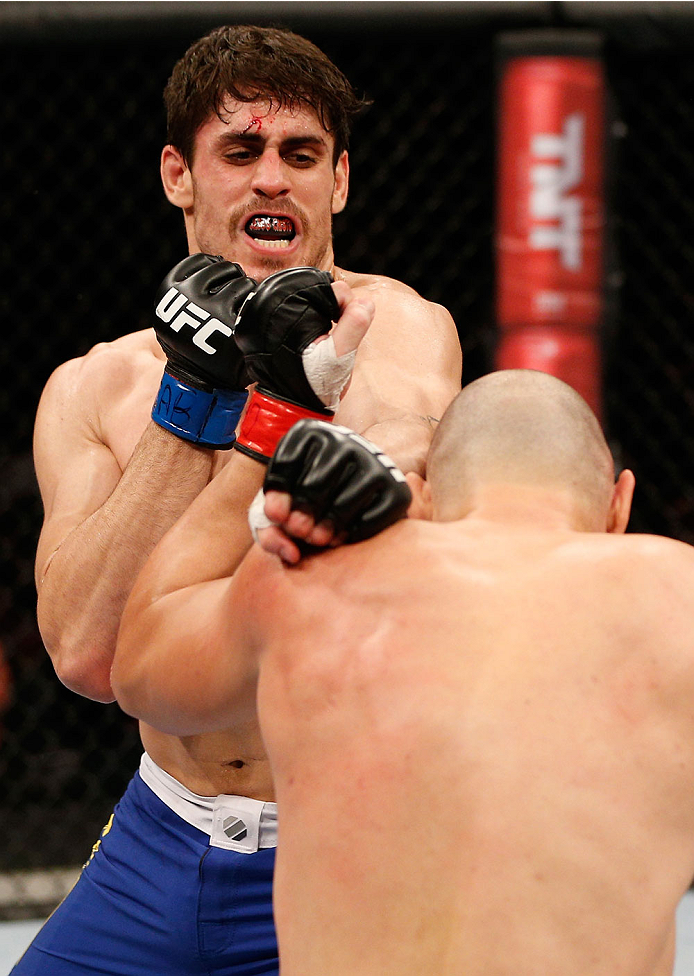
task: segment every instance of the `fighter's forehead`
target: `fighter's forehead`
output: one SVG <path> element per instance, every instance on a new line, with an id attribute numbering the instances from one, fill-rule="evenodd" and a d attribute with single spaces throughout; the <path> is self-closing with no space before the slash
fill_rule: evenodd
<path id="1" fill-rule="evenodd" d="M 288 139 L 295 141 L 302 138 L 323 144 L 331 151 L 334 141 L 332 135 L 325 129 L 316 111 L 310 106 L 303 103 L 279 106 L 269 99 L 262 99 L 251 102 L 243 102 L 226 95 L 219 112 L 210 116 L 198 131 L 198 137 L 207 138 L 252 136 L 263 141 L 280 141 Z"/>

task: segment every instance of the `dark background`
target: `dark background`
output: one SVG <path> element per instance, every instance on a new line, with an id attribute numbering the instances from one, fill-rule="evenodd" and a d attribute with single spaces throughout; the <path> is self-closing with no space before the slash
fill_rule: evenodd
<path id="1" fill-rule="evenodd" d="M 193 39 L 220 23 L 249 22 L 288 25 L 316 42 L 374 102 L 353 132 L 351 200 L 335 226 L 336 262 L 343 267 L 394 276 L 450 309 L 457 324 L 465 358 L 463 383 L 493 368 L 494 294 L 495 44 L 502 30 L 547 27 L 600 30 L 611 95 L 610 234 L 614 249 L 605 342 L 605 427 L 620 461 L 636 470 L 638 485 L 631 528 L 694 541 L 692 378 L 694 359 L 693 311 L 694 24 L 684 3 L 533 3 L 0 4 L 2 284 L 0 295 L 0 636 L 11 675 L 11 701 L 0 722 L 0 871 L 80 864 L 140 760 L 137 726 L 114 706 L 89 702 L 65 690 L 55 676 L 36 629 L 33 559 L 42 513 L 31 461 L 31 429 L 41 389 L 54 367 L 94 345 L 151 324 L 153 294 L 161 278 L 186 252 L 181 214 L 167 203 L 159 184 L 158 161 L 165 134 L 161 92 L 174 62 Z"/>

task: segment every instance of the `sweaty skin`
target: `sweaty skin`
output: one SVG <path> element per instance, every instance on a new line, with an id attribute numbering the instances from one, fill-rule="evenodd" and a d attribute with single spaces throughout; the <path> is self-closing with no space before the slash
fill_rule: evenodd
<path id="1" fill-rule="evenodd" d="M 405 470 L 422 472 L 435 422 L 460 387 L 461 351 L 454 324 L 446 309 L 425 301 L 410 288 L 392 279 L 349 272 L 335 267 L 331 239 L 331 213 L 340 211 L 346 202 L 348 169 L 346 153 L 333 165 L 333 142 L 312 111 L 268 113 L 265 103 L 230 107 L 233 126 L 215 117 L 200 129 L 191 170 L 172 146 L 163 150 L 162 167 L 163 184 L 172 202 L 183 209 L 191 252 L 205 250 L 238 262 L 259 281 L 282 266 L 314 265 L 331 272 L 340 287 L 375 306 L 374 322 L 359 348 L 351 384 L 337 412 L 337 420 L 370 437 Z M 95 347 L 91 352 L 58 368 L 47 384 L 38 412 L 35 431 L 35 464 L 46 512 L 36 560 L 39 626 L 59 677 L 71 689 L 95 700 L 112 701 L 110 671 L 121 612 L 138 571 L 160 538 L 236 452 L 208 452 L 180 440 L 149 421 L 165 360 L 152 330 L 147 329 Z M 268 801 L 275 796 L 255 721 L 241 728 L 183 737 L 166 735 L 142 724 L 142 742 L 154 761 L 194 792 L 208 797 L 230 792 Z M 289 247 L 277 248 L 272 242 L 251 240 L 243 228 L 253 213 L 291 216 L 297 232 Z M 248 506 L 260 482 L 255 470 L 238 494 L 239 507 Z"/>
<path id="2" fill-rule="evenodd" d="M 258 709 L 275 779 L 281 826 L 275 881 L 275 911 L 284 976 L 533 976 L 540 972 L 576 976 L 648 976 L 672 970 L 672 919 L 694 871 L 694 716 L 694 659 L 691 653 L 693 559 L 691 551 L 663 540 L 590 536 L 563 530 L 540 531 L 471 521 L 467 524 L 401 524 L 358 552 L 346 548 L 304 564 L 299 575 L 258 554 L 239 583 L 253 620 L 243 620 L 261 650 Z M 606 598 L 617 578 L 623 582 L 614 598 Z"/>
<path id="3" fill-rule="evenodd" d="M 472 494 L 466 510 L 441 522 L 403 521 L 375 538 L 287 565 L 255 547 L 238 568 L 231 531 L 205 539 L 202 496 L 150 558 L 126 608 L 114 672 L 120 703 L 127 710 L 180 734 L 223 727 L 231 713 L 242 721 L 257 709 L 274 777 L 280 822 L 274 900 L 283 976 L 666 976 L 673 968 L 675 910 L 694 873 L 694 658 L 691 639 L 694 550 L 681 543 L 652 536 L 624 535 L 634 476 L 625 471 L 597 509 L 576 504 L 575 492 L 495 476 Z M 218 548 L 228 576 L 207 583 L 189 567 L 168 568 L 181 544 Z M 434 518 L 445 509 L 435 496 Z"/>

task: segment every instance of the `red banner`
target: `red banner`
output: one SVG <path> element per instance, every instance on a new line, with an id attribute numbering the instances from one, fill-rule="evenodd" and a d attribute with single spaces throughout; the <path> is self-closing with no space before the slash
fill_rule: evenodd
<path id="1" fill-rule="evenodd" d="M 604 88 L 602 65 L 598 57 L 542 56 L 513 57 L 506 63 L 500 90 L 500 127 L 497 237 L 497 319 L 501 334 L 497 359 L 499 367 L 543 368 L 575 386 L 599 414 L 599 330 L 602 314 L 604 204 L 603 196 Z"/>

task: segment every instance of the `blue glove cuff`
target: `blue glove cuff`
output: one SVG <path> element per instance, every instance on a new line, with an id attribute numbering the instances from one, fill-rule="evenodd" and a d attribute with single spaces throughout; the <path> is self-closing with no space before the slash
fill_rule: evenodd
<path id="1" fill-rule="evenodd" d="M 158 424 L 183 439 L 207 448 L 228 449 L 232 447 L 236 438 L 235 431 L 248 396 L 246 391 L 215 390 L 207 392 L 186 384 L 165 371 L 152 412 L 152 419 Z"/>

